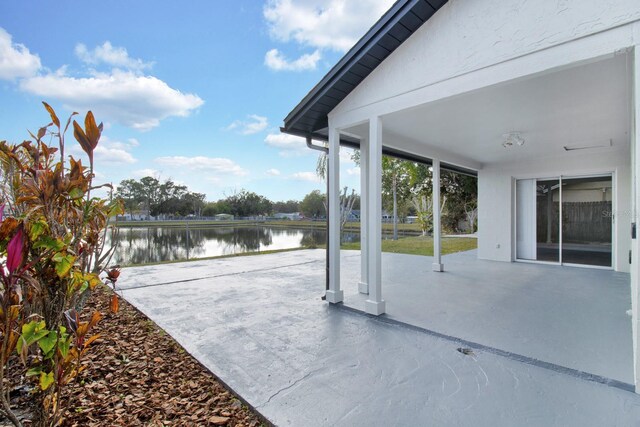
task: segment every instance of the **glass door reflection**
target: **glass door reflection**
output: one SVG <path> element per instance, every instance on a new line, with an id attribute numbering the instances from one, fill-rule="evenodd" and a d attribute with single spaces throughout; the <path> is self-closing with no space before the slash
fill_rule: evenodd
<path id="1" fill-rule="evenodd" d="M 562 264 L 575 264 L 612 267 L 612 216 L 608 213 L 612 212 L 612 175 L 605 176 L 562 178 Z"/>

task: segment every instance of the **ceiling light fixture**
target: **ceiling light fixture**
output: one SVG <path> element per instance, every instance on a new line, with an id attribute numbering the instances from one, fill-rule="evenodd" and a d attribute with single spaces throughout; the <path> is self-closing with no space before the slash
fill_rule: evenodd
<path id="1" fill-rule="evenodd" d="M 522 136 L 520 132 L 509 132 L 511 133 L 506 133 L 502 135 L 503 137 L 503 141 L 502 146 L 505 148 L 509 148 L 515 145 L 519 146 L 523 146 L 526 140 Z"/>

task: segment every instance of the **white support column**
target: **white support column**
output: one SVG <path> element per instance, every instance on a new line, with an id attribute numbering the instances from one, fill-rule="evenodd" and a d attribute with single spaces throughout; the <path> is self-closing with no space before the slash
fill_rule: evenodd
<path id="1" fill-rule="evenodd" d="M 640 294 L 639 288 L 640 272 L 640 229 L 639 225 L 640 201 L 640 45 L 636 45 L 633 54 L 633 77 L 632 102 L 631 133 L 632 173 L 632 188 L 634 192 L 632 199 L 633 213 L 632 221 L 636 224 L 636 239 L 632 241 L 631 287 L 633 351 L 634 369 L 634 380 L 636 393 L 640 393 Z"/>
<path id="2" fill-rule="evenodd" d="M 360 223 L 361 257 L 361 278 L 358 287 L 360 293 L 365 294 L 369 293 L 368 251 L 367 226 L 369 222 L 370 215 L 370 211 L 368 207 L 368 180 L 369 149 L 368 151 L 369 143 L 367 139 L 360 140 L 360 186 L 361 190 L 360 203 Z"/>
<path id="3" fill-rule="evenodd" d="M 433 237 L 434 255 L 433 270 L 439 272 L 444 271 L 444 266 L 441 261 L 441 218 L 440 195 L 441 178 L 440 175 L 440 163 L 439 159 L 433 159 L 432 168 L 432 182 L 433 190 L 432 188 L 433 220 Z"/>
<path id="4" fill-rule="evenodd" d="M 326 300 L 331 303 L 338 303 L 343 301 L 343 292 L 340 288 L 340 202 L 339 198 L 340 174 L 339 154 L 340 146 L 340 134 L 338 130 L 330 126 L 329 131 L 329 148 L 327 163 L 327 176 L 329 180 L 329 186 L 327 198 L 329 205 L 329 288 L 326 293 Z"/>
<path id="5" fill-rule="evenodd" d="M 380 117 L 372 117 L 369 124 L 368 171 L 368 210 L 367 233 L 368 279 L 369 297 L 365 303 L 365 311 L 370 314 L 379 315 L 385 313 L 385 302 L 382 298 L 381 287 L 381 245 L 382 185 L 381 181 L 382 173 L 382 121 Z"/>

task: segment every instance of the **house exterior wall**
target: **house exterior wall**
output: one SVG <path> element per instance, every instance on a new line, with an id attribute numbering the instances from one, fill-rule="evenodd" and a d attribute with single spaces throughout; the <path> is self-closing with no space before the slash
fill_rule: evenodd
<path id="1" fill-rule="evenodd" d="M 640 9 L 636 0 L 543 0 L 539 1 L 517 0 L 450 0 L 362 82 L 330 113 L 330 117 L 383 101 L 418 89 L 436 85 L 446 80 L 570 41 L 618 27 L 640 19 Z M 629 34 L 625 46 L 633 46 L 633 35 Z"/>
<path id="2" fill-rule="evenodd" d="M 515 180 L 529 178 L 545 178 L 549 177 L 613 173 L 614 196 L 613 201 L 613 209 L 615 216 L 613 237 L 614 259 L 613 267 L 618 271 L 629 272 L 628 252 L 631 248 L 630 226 L 631 222 L 631 183 L 629 153 L 628 149 L 584 154 L 567 153 L 563 156 L 524 160 L 516 163 L 487 165 L 478 172 L 478 204 L 479 208 L 478 227 L 478 256 L 482 259 L 505 261 L 514 261 L 516 244 L 515 233 Z"/>
<path id="3" fill-rule="evenodd" d="M 335 133 L 364 123 L 383 122 L 386 115 L 506 82 L 542 74 L 590 62 L 634 49 L 634 118 L 640 124 L 640 61 L 638 53 L 640 46 L 640 7 L 637 0 L 451 0 L 397 49 L 329 113 L 329 137 L 335 139 Z M 631 131 L 632 148 L 575 153 L 545 158 L 532 158 L 501 164 L 482 164 L 471 158 L 454 158 L 460 153 L 447 153 L 446 146 L 429 147 L 418 142 L 396 140 L 397 149 L 452 164 L 478 170 L 478 199 L 479 207 L 478 256 L 482 259 L 509 261 L 515 260 L 515 180 L 519 178 L 536 178 L 613 173 L 614 197 L 613 266 L 617 271 L 629 272 L 630 226 L 633 219 L 632 196 L 631 156 L 640 158 L 634 144 L 640 133 L 635 126 Z M 633 240 L 634 262 L 631 277 L 635 379 L 636 391 L 640 393 L 640 333 L 639 240 Z M 637 158 L 634 161 L 634 193 L 639 194 Z M 340 272 L 333 263 L 332 275 Z M 633 209 L 637 209 L 638 202 L 634 198 Z"/>

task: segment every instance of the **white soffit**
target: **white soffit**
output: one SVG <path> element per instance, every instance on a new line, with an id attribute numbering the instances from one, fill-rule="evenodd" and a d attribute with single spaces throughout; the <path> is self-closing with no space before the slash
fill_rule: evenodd
<path id="1" fill-rule="evenodd" d="M 564 150 L 563 146 L 607 146 L 596 149 L 605 150 L 629 149 L 630 92 L 630 57 L 625 53 L 603 60 L 481 89 L 476 91 L 385 116 L 383 122 L 385 144 L 398 146 L 398 140 L 406 139 L 424 146 L 424 155 L 428 156 L 431 146 L 485 164 L 525 159 L 531 157 L 541 157 L 572 154 Z M 503 135 L 518 131 L 526 142 L 521 146 L 503 147 Z"/>

